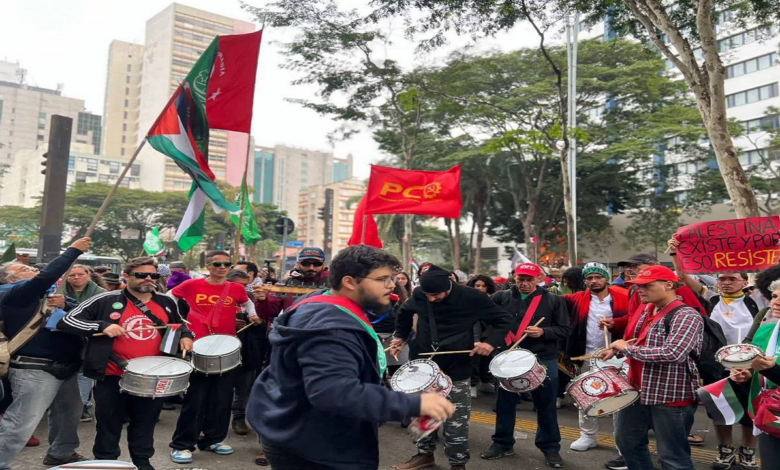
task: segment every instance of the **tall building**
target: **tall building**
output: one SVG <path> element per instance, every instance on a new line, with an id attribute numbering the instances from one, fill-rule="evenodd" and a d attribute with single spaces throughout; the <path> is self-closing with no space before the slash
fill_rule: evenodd
<path id="1" fill-rule="evenodd" d="M 358 204 L 357 197 L 365 193 L 365 183 L 356 179 L 348 179 L 338 182 L 321 185 L 311 186 L 299 191 L 297 217 L 292 220 L 297 220 L 297 226 L 298 240 L 303 242 L 307 246 L 316 246 L 324 248 L 324 236 L 325 222 L 318 218 L 318 209 L 325 203 L 325 189 L 334 189 L 334 200 L 332 218 L 332 256 L 336 255 L 339 250 L 346 248 L 353 229 L 354 215 Z"/>
<path id="2" fill-rule="evenodd" d="M 351 154 L 343 159 L 335 159 L 332 153 L 289 147 L 281 144 L 274 147 L 255 147 L 254 177 L 251 181 L 255 190 L 253 198 L 255 202 L 267 202 L 275 204 L 287 212 L 290 218 L 296 220 L 298 216 L 298 208 L 299 193 L 308 187 L 324 185 L 352 178 L 353 158 Z"/>
<path id="3" fill-rule="evenodd" d="M 100 154 L 101 138 L 101 116 L 86 112 L 83 100 L 62 96 L 61 90 L 54 90 L 25 84 L 18 64 L 1 62 L 4 77 L 9 76 L 18 76 L 20 81 L 0 81 L 0 141 L 3 145 L 0 149 L 0 164 L 11 164 L 15 153 L 20 150 L 33 150 L 38 148 L 44 140 L 48 140 L 51 116 L 55 114 L 73 118 L 72 142 L 92 145 L 94 154 Z"/>
<path id="4" fill-rule="evenodd" d="M 104 128 L 102 149 L 105 154 L 121 157 L 130 158 L 138 142 L 138 133 L 141 83 L 144 46 L 115 40 L 110 43 L 108 59 L 107 76 L 104 103 Z"/>
<path id="5" fill-rule="evenodd" d="M 26 149 L 17 151 L 4 183 L 0 191 L 0 199 L 3 205 L 11 205 L 27 207 L 33 207 L 38 204 L 44 188 L 45 177 L 41 172 L 42 167 L 40 163 L 44 161 L 42 156 L 48 146 L 45 141 L 38 149 Z M 67 191 L 75 182 L 114 184 L 127 162 L 126 158 L 107 157 L 95 155 L 93 145 L 84 143 L 72 143 L 67 176 Z M 140 164 L 134 164 L 128 174 L 123 180 L 121 186 L 134 189 L 140 187 Z"/>
<path id="6" fill-rule="evenodd" d="M 139 114 L 139 141 L 160 113 L 172 94 L 189 72 L 196 61 L 217 35 L 249 33 L 255 30 L 254 24 L 174 3 L 146 22 L 146 29 L 141 84 L 141 98 Z M 247 136 L 240 133 L 212 130 L 210 134 L 209 157 L 211 167 L 217 178 L 235 185 L 241 182 L 235 180 L 235 172 L 228 172 L 228 166 L 240 165 L 242 175 L 247 149 Z M 155 191 L 188 191 L 191 185 L 191 179 L 166 157 L 149 148 L 144 148 L 139 157 L 142 164 L 144 188 Z"/>

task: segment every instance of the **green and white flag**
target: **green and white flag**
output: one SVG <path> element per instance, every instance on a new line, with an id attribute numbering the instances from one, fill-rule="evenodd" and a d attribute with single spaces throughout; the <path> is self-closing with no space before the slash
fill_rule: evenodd
<path id="1" fill-rule="evenodd" d="M 241 206 L 241 201 L 242 195 L 244 200 L 243 221 L 241 224 L 241 233 L 245 240 L 247 245 L 250 245 L 262 239 L 247 191 L 245 178 L 242 182 L 241 190 L 236 202 L 239 207 Z M 235 226 L 239 227 L 239 218 L 237 214 L 230 215 L 230 217 Z"/>
<path id="2" fill-rule="evenodd" d="M 164 251 L 164 244 L 160 238 L 159 233 L 159 229 L 156 225 L 147 235 L 145 240 L 143 244 L 143 248 L 145 252 L 152 256 L 156 256 Z"/>

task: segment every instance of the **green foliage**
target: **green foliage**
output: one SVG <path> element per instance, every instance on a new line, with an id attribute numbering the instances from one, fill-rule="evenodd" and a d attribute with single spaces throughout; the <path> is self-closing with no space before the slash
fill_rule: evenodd
<path id="1" fill-rule="evenodd" d="M 39 240 L 39 234 L 41 214 L 41 207 L 27 208 L 19 206 L 0 206 L 0 239 L 15 243 L 17 247 L 24 248 L 37 248 Z"/>

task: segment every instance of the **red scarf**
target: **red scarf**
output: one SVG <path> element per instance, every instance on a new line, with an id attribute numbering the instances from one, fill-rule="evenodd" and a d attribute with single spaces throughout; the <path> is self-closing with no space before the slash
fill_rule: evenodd
<path id="1" fill-rule="evenodd" d="M 629 306 L 627 291 L 617 286 L 608 286 L 608 290 L 612 298 L 612 304 L 613 318 L 619 318 L 628 314 L 628 304 Z M 574 309 L 579 318 L 581 323 L 587 320 L 590 309 L 591 298 L 592 293 L 588 290 L 565 296 L 569 298 L 573 303 Z"/>

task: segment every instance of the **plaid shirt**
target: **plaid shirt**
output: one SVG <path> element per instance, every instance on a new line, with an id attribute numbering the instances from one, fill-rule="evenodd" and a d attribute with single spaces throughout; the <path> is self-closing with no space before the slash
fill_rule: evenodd
<path id="1" fill-rule="evenodd" d="M 699 374 L 690 352 L 694 351 L 698 355 L 702 346 L 704 324 L 700 314 L 696 309 L 686 306 L 679 309 L 671 320 L 668 338 L 665 329 L 665 320 L 661 319 L 653 324 L 648 331 L 644 344 L 639 346 L 631 345 L 626 348 L 625 356 L 643 363 L 641 379 L 640 402 L 645 405 L 656 405 L 696 399 L 698 386 Z M 650 315 L 647 307 L 641 315 L 635 330 L 637 336 Z"/>

